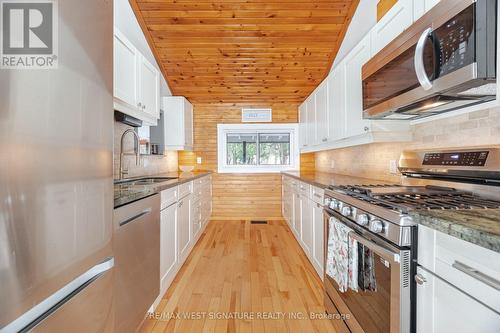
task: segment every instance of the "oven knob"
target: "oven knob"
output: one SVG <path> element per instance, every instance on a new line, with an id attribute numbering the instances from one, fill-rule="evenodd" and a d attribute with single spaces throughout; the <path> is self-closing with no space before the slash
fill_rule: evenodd
<path id="1" fill-rule="evenodd" d="M 348 206 L 343 206 L 341 212 L 342 215 L 347 216 L 351 216 L 352 212 L 352 208 Z"/>
<path id="2" fill-rule="evenodd" d="M 325 206 L 330 207 L 330 205 L 331 199 L 329 198 L 325 198 L 324 203 Z"/>
<path id="3" fill-rule="evenodd" d="M 331 201 L 329 207 L 332 209 L 337 209 L 338 207 L 338 200 L 334 199 L 331 199 Z"/>
<path id="4" fill-rule="evenodd" d="M 369 216 L 366 214 L 361 214 L 359 215 L 358 215 L 356 220 L 359 225 L 364 226 L 368 225 L 369 221 Z"/>
<path id="5" fill-rule="evenodd" d="M 372 220 L 369 227 L 370 231 L 371 231 L 375 233 L 379 233 L 383 232 L 384 228 L 384 225 L 382 221 L 378 220 Z"/>

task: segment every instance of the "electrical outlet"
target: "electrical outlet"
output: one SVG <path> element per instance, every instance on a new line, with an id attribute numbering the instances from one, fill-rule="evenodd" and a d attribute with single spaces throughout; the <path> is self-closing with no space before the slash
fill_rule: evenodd
<path id="1" fill-rule="evenodd" d="M 398 168 L 397 161 L 395 160 L 390 160 L 389 165 L 389 172 L 392 174 L 398 174 Z"/>
<path id="2" fill-rule="evenodd" d="M 331 160 L 330 163 L 330 168 L 333 169 L 335 168 L 335 160 Z"/>
<path id="3" fill-rule="evenodd" d="M 202 162 L 202 157 L 197 157 L 196 161 L 197 159 L 197 164 L 201 164 Z"/>

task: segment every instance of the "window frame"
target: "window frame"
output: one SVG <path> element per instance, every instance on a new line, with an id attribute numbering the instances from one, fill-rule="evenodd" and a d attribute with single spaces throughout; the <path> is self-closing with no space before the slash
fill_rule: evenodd
<path id="1" fill-rule="evenodd" d="M 284 171 L 298 171 L 300 168 L 300 158 L 298 136 L 298 124 L 294 123 L 266 124 L 218 124 L 217 129 L 218 133 L 217 137 L 218 173 L 278 173 Z M 260 134 L 272 134 L 285 133 L 290 135 L 290 164 L 286 165 L 227 165 L 227 134 L 241 134 L 239 133 Z M 261 157 L 257 155 L 257 162 Z M 256 150 L 258 155 L 259 149 Z"/>

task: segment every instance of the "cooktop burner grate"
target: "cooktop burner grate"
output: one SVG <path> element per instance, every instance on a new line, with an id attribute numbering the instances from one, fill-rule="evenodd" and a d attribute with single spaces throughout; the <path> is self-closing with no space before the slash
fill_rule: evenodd
<path id="1" fill-rule="evenodd" d="M 330 187 L 331 190 L 338 191 L 365 202 L 402 213 L 407 213 L 412 210 L 427 210 L 440 209 L 444 210 L 473 209 L 500 209 L 500 202 L 486 199 L 476 196 L 468 192 L 456 190 L 452 188 L 446 188 L 430 186 L 413 186 L 407 187 L 399 185 L 354 185 L 352 186 L 334 186 Z"/>

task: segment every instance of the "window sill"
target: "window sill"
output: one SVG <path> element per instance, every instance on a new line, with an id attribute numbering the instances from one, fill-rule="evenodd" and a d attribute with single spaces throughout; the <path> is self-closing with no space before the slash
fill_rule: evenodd
<path id="1" fill-rule="evenodd" d="M 262 168 L 248 167 L 250 168 L 245 167 L 239 168 L 225 167 L 223 168 L 219 168 L 218 171 L 219 174 L 227 173 L 230 174 L 263 174 L 289 172 L 299 171 L 298 169 L 286 168 Z"/>

